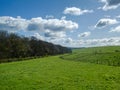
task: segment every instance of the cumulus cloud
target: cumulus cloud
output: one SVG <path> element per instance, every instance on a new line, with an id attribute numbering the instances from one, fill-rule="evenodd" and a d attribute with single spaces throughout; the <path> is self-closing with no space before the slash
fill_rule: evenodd
<path id="1" fill-rule="evenodd" d="M 62 38 L 66 37 L 66 33 L 64 32 L 56 32 L 46 31 L 44 35 L 45 37 L 56 38 Z"/>
<path id="2" fill-rule="evenodd" d="M 89 46 L 101 46 L 114 45 L 120 45 L 120 37 L 111 37 L 109 38 L 97 39 L 93 39 L 87 40 L 83 43 L 85 43 Z"/>
<path id="3" fill-rule="evenodd" d="M 36 39 L 45 40 L 45 37 L 41 36 L 40 34 L 36 32 L 35 34 L 34 32 L 32 36 L 38 38 Z"/>
<path id="4" fill-rule="evenodd" d="M 120 5 L 120 0 L 101 0 L 99 1 L 105 4 L 105 5 L 101 8 L 105 11 L 112 9 L 115 9 L 119 7 Z"/>
<path id="5" fill-rule="evenodd" d="M 61 19 L 61 20 L 65 20 L 66 18 L 66 16 L 62 16 Z"/>
<path id="6" fill-rule="evenodd" d="M 50 42 L 54 43 L 55 44 L 64 45 L 65 47 L 64 41 L 65 43 L 66 38 L 47 38 L 47 41 Z"/>
<path id="7" fill-rule="evenodd" d="M 120 45 L 120 37 L 111 37 L 107 38 L 93 39 L 84 39 L 76 40 L 72 38 L 66 37 L 65 38 L 61 38 L 49 39 L 48 41 L 56 44 L 60 44 L 69 47 L 67 46 L 72 47 L 88 47 L 103 46 L 107 46 Z"/>
<path id="8" fill-rule="evenodd" d="M 78 28 L 78 24 L 74 22 L 73 22 L 70 20 L 55 19 L 44 19 L 40 17 L 36 18 L 32 18 L 30 21 L 31 26 L 32 25 L 33 30 L 39 30 L 37 29 L 41 30 L 45 30 L 44 31 L 46 30 L 55 31 L 60 31 L 73 30 Z M 31 30 L 31 28 L 28 28 L 28 30 Z"/>
<path id="9" fill-rule="evenodd" d="M 31 36 L 33 36 L 37 38 L 38 39 L 44 40 L 56 44 L 64 45 L 64 41 L 65 42 L 67 37 L 66 32 L 67 31 L 72 31 L 76 29 L 78 29 L 78 27 L 79 27 L 77 23 L 70 20 L 66 20 L 66 17 L 65 16 L 60 19 L 51 18 L 45 19 L 44 19 L 41 17 L 34 18 L 28 19 L 21 18 L 20 16 L 19 16 L 15 18 L 16 17 L 5 16 L 1 16 L 0 19 L 0 30 L 5 30 L 11 32 L 19 33 L 28 37 Z M 68 40 L 70 41 L 70 37 Z"/>
<path id="10" fill-rule="evenodd" d="M 17 18 L 6 16 L 2 16 L 4 17 L 0 17 L 0 29 L 3 30 L 14 30 L 12 31 L 17 30 L 19 30 L 26 29 L 28 24 L 28 21 L 25 19 L 20 18 L 22 17 L 17 17 Z"/>
<path id="11" fill-rule="evenodd" d="M 67 7 L 64 11 L 63 13 L 65 14 L 76 15 L 76 16 L 85 14 L 86 13 L 92 13 L 94 11 L 92 10 L 81 10 L 80 8 L 74 7 Z"/>
<path id="12" fill-rule="evenodd" d="M 44 29 L 42 25 L 37 23 L 31 22 L 30 22 L 27 27 L 27 30 L 32 31 L 43 30 Z"/>
<path id="13" fill-rule="evenodd" d="M 6 16 L 2 16 L 4 17 L 0 17 L 0 29 L 3 30 L 9 30 L 7 31 L 12 30 L 21 30 L 36 31 L 34 30 L 42 31 L 40 30 L 44 31 L 48 30 L 53 31 L 62 31 L 71 30 L 78 29 L 78 24 L 75 22 L 70 21 L 72 20 L 54 19 L 44 19 L 41 17 L 34 18 L 27 20 L 28 19 L 19 18 L 21 17 L 17 18 Z"/>
<path id="14" fill-rule="evenodd" d="M 104 19 L 100 19 L 94 27 L 97 28 L 103 28 L 109 25 L 117 24 L 119 22 L 115 19 L 103 18 Z"/>
<path id="15" fill-rule="evenodd" d="M 90 36 L 91 32 L 83 32 L 85 33 L 81 33 L 77 36 L 79 37 L 83 37 L 81 38 L 86 37 Z"/>
<path id="16" fill-rule="evenodd" d="M 112 45 L 110 46 L 115 45 L 120 45 L 120 37 L 111 37 L 109 38 L 94 39 L 90 39 L 84 40 L 85 39 L 77 40 L 72 40 L 70 44 L 69 42 L 69 46 L 74 47 L 89 47 L 102 46 L 108 46 Z"/>
<path id="17" fill-rule="evenodd" d="M 118 26 L 116 27 L 109 31 L 112 32 L 120 32 L 120 26 Z"/>
<path id="18" fill-rule="evenodd" d="M 72 41 L 72 38 L 67 38 L 65 41 L 65 43 L 72 43 L 73 39 Z"/>

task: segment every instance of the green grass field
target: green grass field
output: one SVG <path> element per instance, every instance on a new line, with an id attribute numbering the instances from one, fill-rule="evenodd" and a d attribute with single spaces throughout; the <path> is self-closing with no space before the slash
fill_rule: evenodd
<path id="1" fill-rule="evenodd" d="M 71 54 L 67 54 L 62 56 L 61 58 L 65 59 L 66 60 L 71 60 L 75 61 L 88 62 L 92 63 L 101 64 L 112 66 L 120 66 L 120 46 L 110 46 L 106 47 L 98 47 L 88 48 L 84 49 L 86 48 L 81 49 L 73 50 L 73 53 Z"/>
<path id="2" fill-rule="evenodd" d="M 109 64 L 104 60 L 111 59 L 113 59 L 108 62 L 113 63 L 113 61 L 118 63 L 120 61 L 119 57 L 120 51 L 119 53 L 120 47 L 103 47 L 101 48 L 90 48 L 84 49 L 74 50 L 72 54 L 61 55 L 57 56 L 52 56 L 38 59 L 34 59 L 26 61 L 7 63 L 0 64 L 0 90 L 120 90 L 120 68 L 118 64 L 114 65 L 110 64 L 110 67 Z M 102 63 L 97 63 L 97 65 L 95 60 L 97 60 Z M 91 64 L 91 60 L 93 59 L 92 63 Z M 80 58 L 83 57 L 82 59 Z"/>

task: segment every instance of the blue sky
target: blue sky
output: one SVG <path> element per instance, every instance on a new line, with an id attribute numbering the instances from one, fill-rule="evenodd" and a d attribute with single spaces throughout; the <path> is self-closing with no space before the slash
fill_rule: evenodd
<path id="1" fill-rule="evenodd" d="M 71 47 L 86 47 L 97 46 L 116 45 L 120 45 L 120 0 L 0 0 L 0 30 L 5 30 L 12 33 L 17 33 L 17 34 L 29 37 L 30 36 L 34 36 L 39 39 L 61 45 Z"/>

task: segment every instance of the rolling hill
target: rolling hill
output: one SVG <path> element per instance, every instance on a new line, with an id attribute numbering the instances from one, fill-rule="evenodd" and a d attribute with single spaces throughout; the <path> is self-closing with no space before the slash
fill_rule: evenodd
<path id="1" fill-rule="evenodd" d="M 111 62 L 115 60 L 115 61 L 119 62 L 119 53 L 120 47 L 100 47 L 98 48 L 88 48 L 75 50 L 74 49 L 72 54 L 69 54 L 54 56 L 45 57 L 45 58 L 32 59 L 28 61 L 13 62 L 9 63 L 4 63 L 0 64 L 0 90 L 119 90 L 120 88 L 120 69 L 119 65 L 111 65 L 110 67 L 106 60 L 110 59 Z M 95 63 L 99 61 L 101 62 L 102 63 Z M 98 61 L 94 61 L 97 60 L 99 60 Z"/>

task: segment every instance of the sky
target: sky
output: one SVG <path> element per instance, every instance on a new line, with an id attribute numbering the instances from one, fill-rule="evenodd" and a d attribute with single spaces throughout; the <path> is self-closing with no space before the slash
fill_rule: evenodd
<path id="1" fill-rule="evenodd" d="M 33 36 L 37 38 L 38 39 L 42 40 L 56 44 L 59 44 L 63 46 L 72 47 L 86 47 L 105 46 L 116 45 L 120 45 L 120 0 L 0 0 L 0 30 L 8 31 L 10 33 L 15 33 L 21 36 L 29 37 Z"/>

